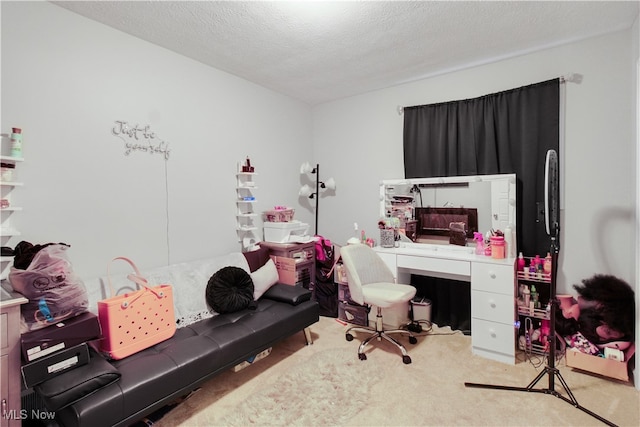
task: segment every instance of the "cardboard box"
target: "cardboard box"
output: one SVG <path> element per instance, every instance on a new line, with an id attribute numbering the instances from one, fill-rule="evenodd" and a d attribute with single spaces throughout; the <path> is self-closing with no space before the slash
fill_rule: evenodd
<path id="1" fill-rule="evenodd" d="M 631 345 L 625 352 L 625 361 L 618 361 L 588 354 L 580 352 L 579 350 L 572 348 L 567 348 L 566 355 L 566 362 L 567 366 L 628 382 L 630 379 L 628 371 L 628 363 L 635 351 L 635 345 Z"/>
<path id="2" fill-rule="evenodd" d="M 76 346 L 45 356 L 35 361 L 22 366 L 21 369 L 24 383 L 27 388 L 32 387 L 76 367 L 84 365 L 89 362 L 89 352 L 87 343 L 83 343 Z"/>
<path id="3" fill-rule="evenodd" d="M 296 285 L 308 288 L 311 282 L 312 282 L 316 279 L 312 277 L 313 265 L 314 261 L 308 261 L 298 258 L 292 258 L 270 255 L 271 258 L 276 266 L 278 273 L 280 283 L 294 286 Z"/>
<path id="4" fill-rule="evenodd" d="M 23 359 L 27 362 L 31 362 L 40 358 L 85 342 L 101 338 L 102 334 L 97 315 L 87 312 L 74 317 L 52 324 L 48 327 L 25 333 L 21 335 L 21 343 Z"/>
<path id="5" fill-rule="evenodd" d="M 237 372 L 245 368 L 258 361 L 263 359 L 268 356 L 271 352 L 273 347 L 269 347 L 256 355 L 244 361 L 239 364 L 234 366 L 233 371 L 233 372 Z"/>
<path id="6" fill-rule="evenodd" d="M 355 304 L 350 304 L 343 301 L 338 301 L 338 318 L 351 324 L 355 325 L 364 326 L 368 326 L 368 312 L 367 307 Z"/>

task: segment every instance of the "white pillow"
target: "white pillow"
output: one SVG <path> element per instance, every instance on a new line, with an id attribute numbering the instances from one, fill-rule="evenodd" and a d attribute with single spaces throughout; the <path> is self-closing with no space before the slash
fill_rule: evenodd
<path id="1" fill-rule="evenodd" d="M 272 259 L 269 259 L 262 267 L 250 274 L 254 284 L 254 300 L 258 300 L 268 289 L 279 281 L 278 271 L 275 264 Z"/>

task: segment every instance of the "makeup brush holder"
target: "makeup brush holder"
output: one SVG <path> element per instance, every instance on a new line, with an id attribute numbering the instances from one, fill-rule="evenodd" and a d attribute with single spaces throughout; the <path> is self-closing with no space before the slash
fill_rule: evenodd
<path id="1" fill-rule="evenodd" d="M 395 245 L 395 233 L 393 229 L 380 229 L 380 246 L 384 248 L 393 248 Z"/>

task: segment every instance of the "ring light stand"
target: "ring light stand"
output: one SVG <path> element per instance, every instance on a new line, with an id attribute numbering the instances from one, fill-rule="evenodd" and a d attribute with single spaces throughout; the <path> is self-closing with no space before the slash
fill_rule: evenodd
<path id="1" fill-rule="evenodd" d="M 550 285 L 550 336 L 554 337 L 549 348 L 546 367 L 525 387 L 521 387 L 464 382 L 466 387 L 532 392 L 548 394 L 555 396 L 608 425 L 616 427 L 616 425 L 579 404 L 559 371 L 555 366 L 556 358 L 556 325 L 557 287 L 558 256 L 560 247 L 559 238 L 560 227 L 559 222 L 559 199 L 558 166 L 557 155 L 554 150 L 548 150 L 545 165 L 545 200 L 546 210 L 545 214 L 546 230 L 550 237 L 550 252 L 552 256 L 552 267 Z M 546 374 L 548 378 L 548 386 L 544 388 L 533 388 Z M 555 383 L 556 377 L 559 381 L 567 396 L 562 394 L 556 390 Z"/>

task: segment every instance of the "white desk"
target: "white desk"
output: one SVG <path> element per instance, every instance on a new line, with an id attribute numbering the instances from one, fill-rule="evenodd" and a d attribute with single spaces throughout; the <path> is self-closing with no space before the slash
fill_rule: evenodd
<path id="1" fill-rule="evenodd" d="M 495 259 L 482 255 L 475 255 L 473 248 L 448 245 L 439 245 L 408 243 L 401 243 L 399 248 L 374 247 L 376 251 L 394 273 L 397 283 L 409 284 L 411 274 L 421 275 L 467 281 L 471 283 L 471 304 L 472 350 L 474 354 L 502 362 L 515 364 L 515 339 L 516 333 L 514 322 L 517 316 L 515 306 L 515 259 Z"/>

